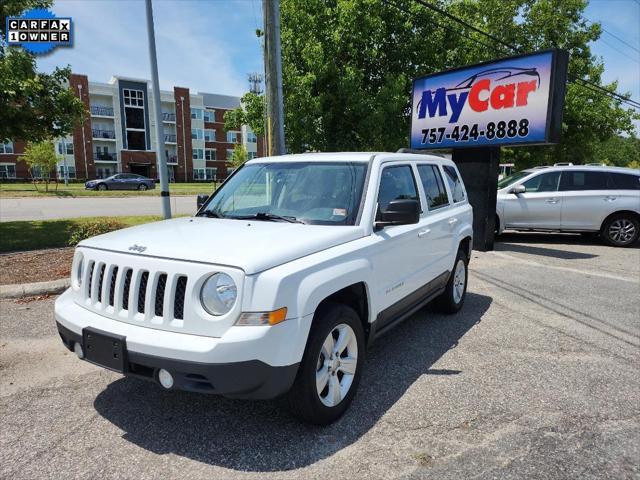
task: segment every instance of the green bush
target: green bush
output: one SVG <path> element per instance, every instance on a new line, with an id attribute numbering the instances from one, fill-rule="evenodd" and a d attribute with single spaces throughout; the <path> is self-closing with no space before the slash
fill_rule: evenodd
<path id="1" fill-rule="evenodd" d="M 80 241 L 98 235 L 124 228 L 126 225 L 118 220 L 110 219 L 105 220 L 96 220 L 83 222 L 73 226 L 70 233 L 68 244 L 71 246 L 77 245 Z"/>

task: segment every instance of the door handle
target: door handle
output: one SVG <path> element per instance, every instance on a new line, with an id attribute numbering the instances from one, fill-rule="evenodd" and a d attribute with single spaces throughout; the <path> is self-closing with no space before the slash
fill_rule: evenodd
<path id="1" fill-rule="evenodd" d="M 448 221 L 449 226 L 450 225 L 453 225 L 458 222 L 458 219 L 457 218 L 453 218 Z"/>
<path id="2" fill-rule="evenodd" d="M 422 238 L 423 237 L 427 235 L 431 230 L 427 228 L 427 229 L 420 230 L 418 233 L 418 237 Z"/>
<path id="3" fill-rule="evenodd" d="M 556 198 L 551 198 L 546 200 L 547 203 L 554 204 L 558 203 L 558 199 Z"/>
<path id="4" fill-rule="evenodd" d="M 603 199 L 605 201 L 610 201 L 608 202 L 615 201 L 617 197 L 612 196 L 608 196 Z"/>

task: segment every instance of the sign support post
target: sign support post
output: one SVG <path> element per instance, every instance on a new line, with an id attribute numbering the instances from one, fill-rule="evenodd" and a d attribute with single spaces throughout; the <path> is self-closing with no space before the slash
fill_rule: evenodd
<path id="1" fill-rule="evenodd" d="M 473 249 L 480 251 L 492 251 L 494 246 L 497 193 L 496 185 L 498 181 L 500 157 L 500 147 L 476 147 L 478 148 L 453 149 L 453 159 L 462 177 L 466 190 L 469 202 L 473 208 Z"/>

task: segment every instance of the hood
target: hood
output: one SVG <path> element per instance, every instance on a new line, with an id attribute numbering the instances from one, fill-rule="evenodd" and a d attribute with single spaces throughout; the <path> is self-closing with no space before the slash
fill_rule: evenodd
<path id="1" fill-rule="evenodd" d="M 186 217 L 135 226 L 101 235 L 82 241 L 79 246 L 97 248 L 142 256 L 159 257 L 231 266 L 242 269 L 247 274 L 257 273 L 322 250 L 363 237 L 363 228 L 355 226 L 326 226 L 267 221 L 219 219 L 202 217 Z"/>

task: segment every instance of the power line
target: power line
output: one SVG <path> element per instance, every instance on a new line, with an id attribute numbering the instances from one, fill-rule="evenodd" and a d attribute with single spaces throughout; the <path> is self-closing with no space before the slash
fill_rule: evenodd
<path id="1" fill-rule="evenodd" d="M 632 56 L 620 50 L 615 46 L 607 41 L 603 38 L 600 38 L 600 40 L 618 53 L 638 63 L 640 63 L 640 59 L 632 57 Z"/>
<path id="2" fill-rule="evenodd" d="M 640 49 L 633 45 L 629 43 L 620 37 L 614 34 L 608 30 L 603 27 L 601 22 L 594 22 L 594 21 L 590 19 L 585 17 L 588 22 L 594 24 L 598 23 L 603 32 L 608 34 L 612 37 L 616 39 L 627 46 L 640 53 Z"/>
<path id="3" fill-rule="evenodd" d="M 523 53 L 521 49 L 512 45 L 489 33 L 482 30 L 434 5 L 431 4 L 423 0 L 413 0 L 416 2 L 431 10 L 436 12 L 456 22 L 465 26 L 503 46 L 517 53 Z M 617 93 L 618 92 L 612 92 L 599 85 L 581 78 L 575 75 L 571 74 L 568 76 L 575 82 L 579 82 L 578 85 L 585 87 L 588 85 L 592 87 L 591 90 L 595 89 L 635 108 L 640 108 L 640 103 Z"/>

